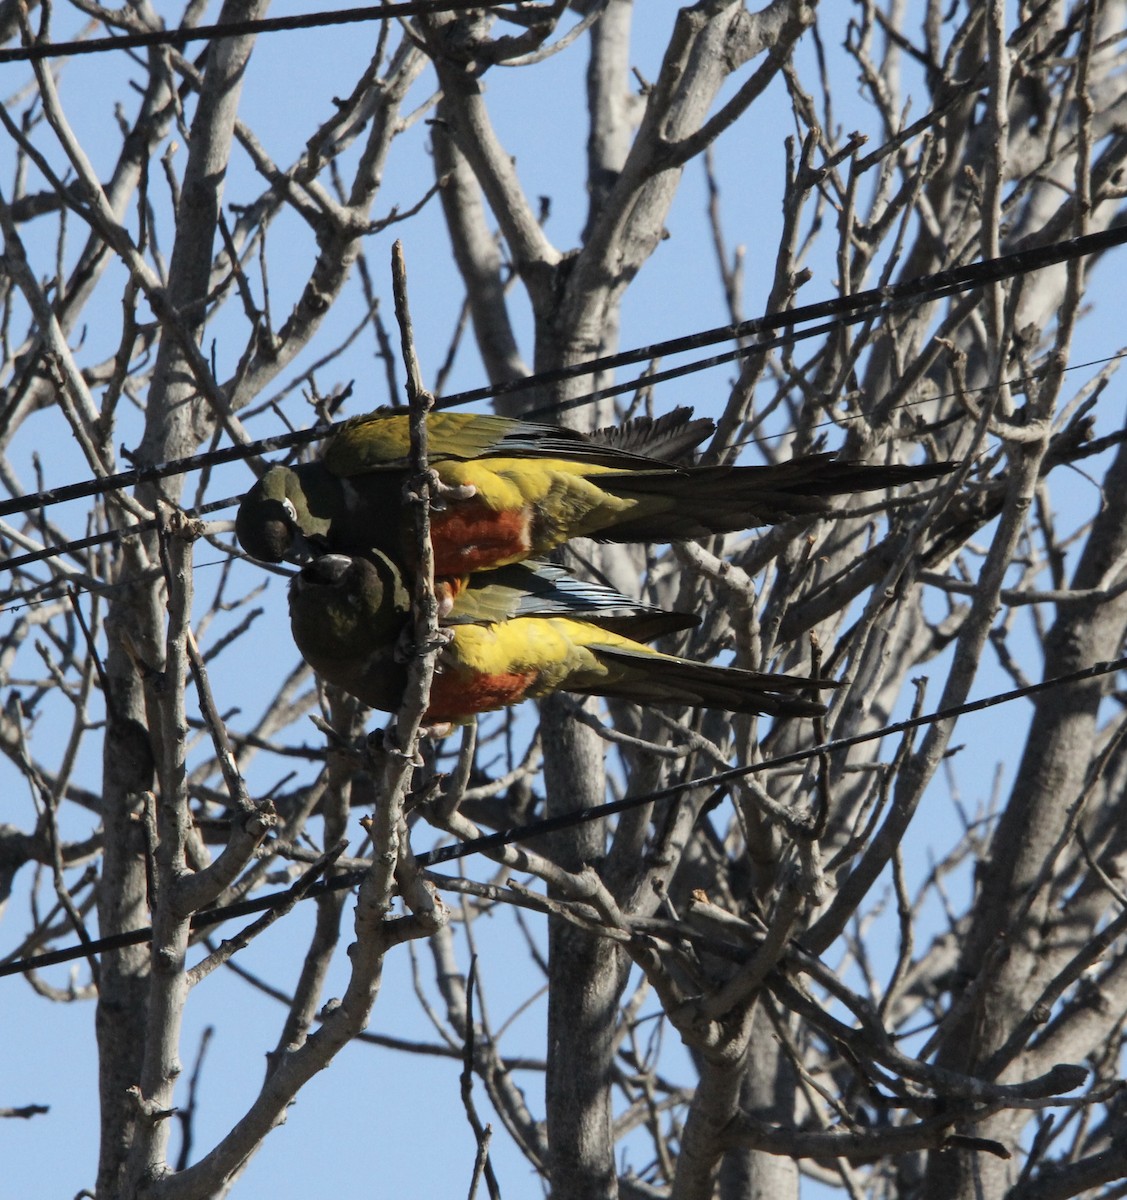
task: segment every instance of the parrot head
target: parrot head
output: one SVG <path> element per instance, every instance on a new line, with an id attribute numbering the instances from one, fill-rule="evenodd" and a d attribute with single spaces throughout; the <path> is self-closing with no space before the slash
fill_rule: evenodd
<path id="1" fill-rule="evenodd" d="M 411 599 L 397 566 L 376 550 L 364 558 L 332 554 L 323 555 L 306 564 L 291 582 L 289 600 L 291 631 L 301 655 L 326 682 L 336 684 L 371 706 L 393 712 L 401 700 L 406 679 L 405 669 L 398 655 L 400 637 L 410 623 Z"/>
<path id="2" fill-rule="evenodd" d="M 372 549 L 367 557 L 327 554 L 316 557 L 301 569 L 291 582 L 289 604 L 295 639 L 303 653 L 307 646 L 338 648 L 343 653 L 361 657 L 375 647 L 382 647 L 399 632 L 411 611 L 411 598 L 400 571 L 387 556 Z"/>
<path id="3" fill-rule="evenodd" d="M 339 520 L 348 507 L 344 483 L 319 461 L 292 466 L 276 465 L 268 470 L 242 500 L 236 519 L 236 535 L 245 553 L 260 561 L 271 562 L 291 561 L 300 564 L 330 548 L 329 537 L 334 522 Z"/>

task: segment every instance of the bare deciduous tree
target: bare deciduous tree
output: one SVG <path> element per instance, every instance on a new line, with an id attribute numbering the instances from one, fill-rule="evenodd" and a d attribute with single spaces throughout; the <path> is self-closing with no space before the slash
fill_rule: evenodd
<path id="1" fill-rule="evenodd" d="M 978 693 L 1069 675 L 1120 655 L 1127 621 L 1127 455 L 1111 390 L 1115 361 L 1068 374 L 1075 337 L 1101 315 L 1087 303 L 1092 255 L 954 292 L 926 288 L 799 337 L 731 332 L 735 376 L 691 376 L 718 395 L 709 462 L 775 461 L 827 445 L 856 461 L 958 463 L 934 485 L 836 500 L 831 516 L 676 547 L 573 545 L 567 565 L 703 621 L 669 648 L 758 670 L 821 671 L 840 681 L 825 721 L 780 721 L 552 697 L 533 722 L 527 706 L 411 756 L 421 710 L 413 684 L 387 752 L 377 716 L 313 678 L 281 630 L 282 583 L 238 555 L 227 514 L 199 510 L 252 478 L 239 466 L 143 477 L 81 498 L 85 543 L 69 510 L 18 498 L 76 478 L 107 478 L 404 400 L 394 321 L 387 313 L 390 239 L 404 231 L 412 306 L 453 317 L 444 356 L 426 334 L 422 372 L 440 398 L 463 378 L 492 386 L 501 413 L 550 415 L 583 429 L 674 406 L 676 383 L 585 366 L 618 352 L 624 301 L 661 313 L 642 268 L 660 259 L 686 173 L 706 177 L 714 279 L 701 266 L 685 288 L 721 294 L 734 326 L 746 316 L 854 294 L 1110 228 L 1122 206 L 1127 145 L 1127 6 L 1117 0 L 939 3 L 710 0 L 678 10 L 615 0 L 553 0 L 352 25 L 316 45 L 371 46 L 355 79 L 334 78 L 331 118 L 306 124 L 300 69 L 274 102 L 300 130 L 300 153 L 282 162 L 242 116 L 262 41 L 253 32 L 100 55 L 120 84 L 113 154 L 76 134 L 83 100 L 66 59 L 36 57 L 4 108 L 1 473 L 8 496 L 0 748 L 31 789 L 0 825 L 0 888 L 28 905 L 8 960 L 150 927 L 151 940 L 90 949 L 69 990 L 31 974 L 42 1001 L 95 1004 L 101 1152 L 88 1180 L 95 1196 L 179 1200 L 228 1194 L 304 1085 L 367 1029 L 388 959 L 428 948 L 438 1037 L 423 1049 L 465 1058 L 462 1098 L 479 1147 L 480 1186 L 499 1195 L 485 1124 L 496 1119 L 556 1200 L 797 1196 L 803 1175 L 860 1196 L 1028 1200 L 1127 1193 L 1120 1062 L 1127 1003 L 1127 898 L 1122 890 L 1127 764 L 1113 670 L 1039 692 L 996 757 L 1016 770 L 994 803 L 950 829 L 921 831 L 922 802 L 953 789 L 954 718 L 812 754 L 811 746 L 873 733 L 898 715 L 956 708 Z M 196 914 L 344 870 L 364 872 L 358 891 L 317 890 L 312 935 L 284 946 L 275 1030 L 254 1029 L 268 1065 L 258 1093 L 220 1138 L 192 1138 L 195 1090 L 181 1075 L 182 1021 L 212 970 L 242 971 L 242 949 L 299 903 L 211 934 Z M 513 124 L 514 96 L 532 113 L 587 111 L 586 208 L 577 242 L 561 241 L 500 129 Z M 162 23 L 150 5 L 17 4 L 0 4 L 8 44 L 111 33 L 149 33 Z M 651 800 L 484 852 L 455 877 L 425 870 L 413 856 L 435 845 L 598 807 L 616 794 Z M 542 1054 L 518 1059 L 482 1005 L 542 976 L 547 1002 Z M 482 915 L 522 911 L 503 961 L 459 962 Z M 441 219 L 457 271 L 413 273 L 409 230 Z M 783 197 L 773 242 L 730 210 L 733 184 Z M 652 79 L 634 67 L 634 18 L 663 42 Z M 560 56 L 586 65 L 586 98 L 551 93 Z M 223 556 L 218 583 L 203 597 L 193 555 L 205 544 Z M 225 0 L 221 24 L 263 18 L 265 2 Z M 774 265 L 764 290 L 746 286 L 747 256 Z M 335 1000 L 326 988 L 346 942 L 347 980 Z M 543 1073 L 543 1096 L 521 1089 L 520 1070 Z M 547 958 L 520 929 L 546 925 Z M 205 15 L 194 1 L 178 17 L 190 29 Z M 416 191 L 384 195 L 389 171 Z M 929 662 L 941 687 L 915 680 Z"/>

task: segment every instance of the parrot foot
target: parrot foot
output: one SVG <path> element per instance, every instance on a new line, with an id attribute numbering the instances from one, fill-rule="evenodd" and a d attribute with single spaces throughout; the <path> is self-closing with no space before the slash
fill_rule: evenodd
<path id="1" fill-rule="evenodd" d="M 421 767 L 425 765 L 425 760 L 420 751 L 416 748 L 413 754 L 409 755 L 400 747 L 396 734 L 391 728 L 384 728 L 383 733 L 383 748 L 389 756 L 408 760 L 413 767 Z M 420 731 L 426 733 L 425 728 Z"/>
<path id="2" fill-rule="evenodd" d="M 420 731 L 421 735 L 435 739 L 441 739 L 446 737 L 454 731 L 457 726 L 452 722 L 438 722 L 421 726 Z"/>
<path id="3" fill-rule="evenodd" d="M 447 485 L 441 479 L 437 471 L 429 467 L 425 473 L 425 488 L 430 508 L 437 511 L 445 509 L 450 501 L 458 501 L 470 499 L 477 494 L 477 489 L 473 484 L 461 485 Z M 422 498 L 420 493 L 409 488 L 404 492 L 408 499 L 417 500 Z"/>
<path id="4" fill-rule="evenodd" d="M 433 641 L 427 645 L 419 646 L 414 639 L 413 632 L 410 628 L 405 629 L 400 635 L 393 652 L 395 663 L 404 664 L 421 655 L 429 652 L 442 650 L 454 638 L 454 628 L 442 627 L 435 631 L 435 636 Z"/>

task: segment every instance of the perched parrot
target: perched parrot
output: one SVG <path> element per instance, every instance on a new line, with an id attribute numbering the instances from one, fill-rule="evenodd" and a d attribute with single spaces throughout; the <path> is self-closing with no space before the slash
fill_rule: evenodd
<path id="1" fill-rule="evenodd" d="M 426 720 L 431 724 L 460 723 L 475 715 L 561 690 L 648 703 L 701 706 L 784 717 L 821 715 L 825 705 L 796 694 L 811 687 L 834 687 L 833 682 L 699 664 L 653 650 L 638 641 L 697 624 L 697 618 L 641 605 L 608 588 L 574 581 L 554 567 L 517 565 L 474 576 L 458 595 L 446 622 L 449 640 L 439 654 Z M 411 621 L 411 599 L 401 571 L 388 556 L 373 550 L 368 556 L 322 555 L 304 566 L 291 582 L 290 611 L 293 636 L 302 655 L 320 676 L 378 710 L 397 711 L 407 681 L 400 642 Z"/>
<path id="2" fill-rule="evenodd" d="M 827 514 L 834 496 L 931 478 L 951 470 L 950 464 L 868 466 L 820 453 L 769 466 L 700 466 L 683 460 L 709 433 L 713 424 L 682 409 L 654 421 L 642 419 L 594 435 L 497 416 L 442 412 L 428 417 L 428 461 L 443 484 L 458 490 L 431 508 L 431 531 L 437 577 L 455 577 L 543 555 L 575 536 L 618 542 L 683 540 L 769 524 L 804 514 Z M 236 520 L 237 537 L 248 555 L 265 562 L 301 561 L 318 552 L 363 553 L 372 546 L 410 563 L 413 529 L 401 492 L 409 470 L 409 418 L 403 411 L 378 411 L 345 423 L 315 463 L 272 467 L 243 498 Z"/>

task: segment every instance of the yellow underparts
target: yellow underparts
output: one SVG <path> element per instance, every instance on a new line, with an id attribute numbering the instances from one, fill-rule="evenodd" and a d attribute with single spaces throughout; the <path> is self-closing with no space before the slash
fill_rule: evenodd
<path id="1" fill-rule="evenodd" d="M 587 623 L 566 618 L 533 618 L 529 617 L 488 625 L 455 626 L 453 641 L 442 653 L 444 671 L 490 676 L 534 672 L 537 678 L 524 694 L 537 699 L 565 686 L 579 687 L 607 679 L 609 673 L 606 666 L 592 653 L 591 647 L 616 647 L 646 654 L 658 660 L 666 657 L 633 641 Z"/>
<path id="2" fill-rule="evenodd" d="M 636 507 L 637 501 L 616 496 L 598 487 L 598 476 L 613 473 L 612 468 L 588 463 L 577 463 L 562 459 L 491 457 L 473 461 L 439 463 L 438 469 L 441 480 L 451 486 L 473 486 L 478 499 L 498 512 L 531 508 L 536 511 L 538 523 L 548 532 L 561 534 L 560 540 L 570 536 L 581 536 L 606 528 L 615 517 Z"/>

